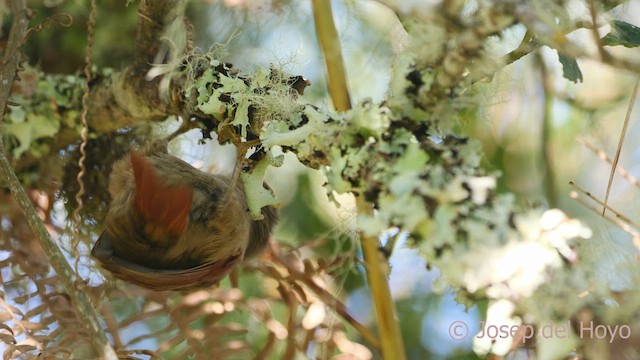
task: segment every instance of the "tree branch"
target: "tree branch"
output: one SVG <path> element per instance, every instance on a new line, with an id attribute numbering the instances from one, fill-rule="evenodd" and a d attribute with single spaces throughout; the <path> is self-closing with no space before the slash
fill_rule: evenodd
<path id="1" fill-rule="evenodd" d="M 0 132 L 2 129 L 3 117 L 9 95 L 11 91 L 13 81 L 16 75 L 17 69 L 20 63 L 22 54 L 20 49 L 28 27 L 28 19 L 26 11 L 26 5 L 24 0 L 15 0 L 10 2 L 10 7 L 14 15 L 6 49 L 3 57 L 0 62 L 1 65 L 0 70 L 0 109 L 2 113 L 2 117 L 0 117 Z M 0 141 L 3 139 L 0 136 Z"/>
<path id="2" fill-rule="evenodd" d="M 383 269 L 388 268 L 388 259 L 381 255 L 379 242 L 376 237 L 366 235 L 361 232 L 360 240 L 364 256 L 368 283 L 371 295 L 373 299 L 377 322 L 380 334 L 381 344 L 383 359 L 406 359 L 406 355 L 403 342 L 399 321 L 391 293 L 386 273 Z"/>
<path id="3" fill-rule="evenodd" d="M 271 249 L 271 255 L 275 261 L 285 267 L 293 279 L 302 283 L 306 286 L 322 300 L 326 304 L 332 307 L 336 312 L 339 315 L 357 331 L 364 340 L 377 350 L 381 350 L 380 342 L 375 333 L 357 320 L 350 314 L 346 306 L 341 302 L 337 298 L 324 288 L 315 283 L 312 278 L 297 269 L 289 263 L 278 252 Z"/>
<path id="4" fill-rule="evenodd" d="M 131 66 L 99 85 L 92 87 L 91 96 L 90 127 L 94 132 L 101 133 L 111 131 L 140 122 L 148 121 L 155 122 L 164 120 L 168 115 L 182 115 L 181 110 L 166 103 L 161 97 L 159 89 L 159 78 L 149 79 L 148 72 L 153 65 L 166 64 L 169 54 L 161 51 L 163 44 L 167 47 L 163 37 L 167 28 L 177 20 L 183 11 L 183 0 L 155 0 L 153 1 L 141 1 L 138 10 L 138 22 L 136 38 L 136 46 Z M 182 49 L 173 49 L 172 57 L 182 56 Z"/>
<path id="5" fill-rule="evenodd" d="M 184 2 L 181 0 L 155 0 L 153 1 L 141 1 L 138 10 L 138 24 L 136 38 L 136 47 L 132 64 L 132 68 L 136 69 L 137 77 L 144 77 L 152 64 L 159 64 L 168 59 L 158 58 L 161 47 L 164 42 L 162 38 L 168 26 L 178 19 L 183 11 Z"/>

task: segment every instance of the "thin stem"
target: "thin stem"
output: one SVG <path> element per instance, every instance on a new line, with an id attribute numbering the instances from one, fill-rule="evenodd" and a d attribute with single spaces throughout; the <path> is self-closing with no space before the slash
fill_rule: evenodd
<path id="1" fill-rule="evenodd" d="M 607 209 L 607 205 L 614 176 L 619 160 L 622 148 L 627 131 L 634 105 L 637 98 L 640 84 L 640 77 L 637 78 L 630 100 L 626 115 L 623 123 L 623 127 L 621 131 L 615 155 L 613 161 L 606 191 L 602 213 L 602 216 L 604 216 Z"/>
<path id="2" fill-rule="evenodd" d="M 533 39 L 533 34 L 531 31 L 527 30 L 522 41 L 518 47 L 518 48 L 507 54 L 504 58 L 504 64 L 510 64 L 518 60 L 524 56 L 539 48 L 540 45 L 536 43 Z"/>
<path id="3" fill-rule="evenodd" d="M 351 109 L 351 104 L 343 58 L 340 44 L 336 28 L 333 19 L 330 0 L 313 0 L 313 10 L 316 32 L 324 57 L 328 75 L 328 83 L 329 93 L 335 106 L 336 110 L 342 112 Z"/>
<path id="4" fill-rule="evenodd" d="M 406 358 L 399 322 L 387 279 L 386 275 L 387 261 L 386 257 L 380 250 L 380 244 L 377 238 L 365 235 L 360 231 L 360 236 L 364 257 L 365 266 L 367 274 L 367 278 L 375 309 L 376 317 L 379 329 L 383 359 L 393 359 L 402 360 Z M 358 211 L 370 211 L 368 207 L 361 198 L 358 202 Z"/>
<path id="5" fill-rule="evenodd" d="M 577 137 L 577 141 L 591 151 L 600 159 L 610 164 L 613 164 L 613 160 L 602 150 L 598 148 L 593 144 L 587 140 L 581 137 Z M 640 183 L 637 178 L 628 172 L 623 166 L 617 165 L 616 168 L 617 173 L 619 174 L 632 185 L 639 189 L 640 189 Z"/>
<path id="6" fill-rule="evenodd" d="M 597 17 L 598 17 L 595 0 L 591 0 L 589 3 L 589 10 L 591 17 L 592 24 L 591 28 L 592 34 L 594 38 L 594 42 L 596 43 L 599 55 L 601 60 L 605 61 L 611 57 L 608 53 L 604 48 L 598 32 L 598 28 Z"/>
<path id="7" fill-rule="evenodd" d="M 569 184 L 571 187 L 575 188 L 577 192 L 583 194 L 588 198 L 592 200 L 597 204 L 601 206 L 605 206 L 604 202 L 599 199 L 592 194 L 588 191 L 579 185 L 572 181 L 570 181 Z M 630 218 L 624 215 L 610 206 L 607 206 L 607 210 L 613 214 L 614 214 L 617 219 L 626 223 L 635 228 L 638 228 L 638 225 L 633 222 Z M 575 198 L 572 193 L 569 197 Z M 598 211 L 595 212 L 598 213 Z"/>
<path id="8" fill-rule="evenodd" d="M 328 305 L 358 332 L 363 339 L 376 349 L 380 349 L 380 342 L 374 333 L 368 328 L 355 319 L 348 311 L 346 306 L 332 294 L 328 291 L 314 282 L 313 279 L 306 274 L 298 270 L 294 266 L 290 266 L 288 262 L 276 251 L 272 249 L 270 254 L 275 261 L 286 268 L 293 280 L 300 282 L 319 297 L 321 301 Z M 285 279 L 278 273 L 272 273 L 260 268 L 256 269 L 281 280 Z"/>
<path id="9" fill-rule="evenodd" d="M 391 295 L 389 286 L 384 269 L 386 266 L 386 258 L 379 250 L 379 243 L 377 239 L 373 237 L 367 236 L 361 233 L 361 241 L 367 273 L 368 282 L 374 302 L 376 317 L 380 333 L 383 359 L 405 359 L 406 357 L 398 319 L 393 301 Z"/>
<path id="10" fill-rule="evenodd" d="M 544 105 L 543 114 L 542 141 L 543 165 L 545 172 L 544 181 L 544 188 L 549 206 L 553 208 L 557 207 L 557 203 L 558 199 L 556 185 L 556 174 L 554 166 L 552 150 L 551 138 L 553 127 L 553 107 L 554 93 L 549 78 L 548 70 L 540 53 L 536 53 L 536 59 L 540 68 L 543 87 L 543 99 Z"/>
<path id="11" fill-rule="evenodd" d="M 563 33 L 568 34 L 576 30 L 585 28 L 591 29 L 596 39 L 596 43 L 598 47 L 598 57 L 593 56 L 580 50 L 581 48 L 575 46 L 571 43 L 566 41 L 566 37 L 559 37 L 563 39 L 559 44 L 546 44 L 535 32 L 535 18 L 531 17 L 529 12 L 519 12 L 515 15 L 521 23 L 527 27 L 527 31 L 524 38 L 519 47 L 503 57 L 502 61 L 504 65 L 508 65 L 531 53 L 545 45 L 549 45 L 550 47 L 562 52 L 566 55 L 574 58 L 581 57 L 604 63 L 614 67 L 625 69 L 635 72 L 640 71 L 640 64 L 622 59 L 612 57 L 603 47 L 596 28 L 607 23 L 598 23 L 595 14 L 595 8 L 591 7 L 591 12 L 592 18 L 590 22 L 586 21 L 576 21 L 573 27 L 566 29 Z M 603 11 L 605 13 L 622 3 L 622 1 L 614 1 L 604 5 Z M 566 44 L 566 46 L 559 46 L 562 44 Z"/>
<path id="12" fill-rule="evenodd" d="M 578 197 L 578 194 L 575 192 L 571 192 L 570 197 L 576 200 L 585 207 L 593 212 L 602 216 L 607 220 L 632 236 L 632 242 L 635 247 L 640 251 L 640 233 L 633 227 L 618 217 L 614 217 L 605 213 L 604 217 L 599 210 L 599 209 L 588 203 L 584 200 Z"/>

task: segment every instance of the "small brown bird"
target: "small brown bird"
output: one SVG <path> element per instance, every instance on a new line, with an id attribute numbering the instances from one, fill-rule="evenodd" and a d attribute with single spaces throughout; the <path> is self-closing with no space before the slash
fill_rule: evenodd
<path id="1" fill-rule="evenodd" d="M 180 159 L 167 153 L 167 141 L 161 139 L 142 152 L 132 151 L 129 155 L 114 164 L 110 180 L 109 191 L 112 198 L 106 221 L 106 229 L 95 244 L 91 254 L 116 277 L 153 290 L 182 290 L 209 286 L 218 283 L 234 266 L 246 258 L 256 254 L 264 248 L 277 221 L 277 210 L 271 206 L 261 209 L 265 219 L 257 221 L 250 220 L 242 184 L 227 176 L 209 174 L 198 170 Z"/>

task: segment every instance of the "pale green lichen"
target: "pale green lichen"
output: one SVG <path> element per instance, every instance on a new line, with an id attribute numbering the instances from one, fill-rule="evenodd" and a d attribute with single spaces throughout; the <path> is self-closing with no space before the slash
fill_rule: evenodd
<path id="1" fill-rule="evenodd" d="M 12 110 L 8 121 L 4 126 L 4 130 L 6 134 L 13 136 L 18 140 L 19 145 L 12 150 L 13 156 L 17 158 L 30 149 L 34 155 L 37 155 L 37 150 L 33 143 L 38 140 L 45 138 L 53 138 L 58 132 L 60 128 L 60 121 L 55 118 L 48 118 L 43 115 L 33 114 L 28 114 L 25 118 L 18 115 L 14 117 L 14 111 Z"/>
<path id="2" fill-rule="evenodd" d="M 243 81 L 237 78 L 231 77 L 219 73 L 215 77 L 212 69 L 208 69 L 204 76 L 197 81 L 195 85 L 199 95 L 198 100 L 199 103 L 197 108 L 207 114 L 223 118 L 230 115 L 228 103 L 220 101 L 220 97 L 224 94 L 230 94 L 230 97 L 238 104 L 243 100 L 243 96 L 248 91 L 249 87 L 245 85 Z M 248 121 L 245 110 L 245 116 L 238 121 L 246 128 Z M 220 87 L 215 87 L 212 92 L 208 90 L 208 85 L 213 83 L 220 84 Z"/>
<path id="3" fill-rule="evenodd" d="M 249 112 L 250 102 L 246 94 L 242 93 L 237 93 L 232 96 L 232 99 L 236 102 L 237 106 L 235 115 L 231 124 L 233 125 L 240 126 L 241 130 L 240 134 L 243 138 L 247 138 L 247 128 L 250 124 L 249 123 Z"/>
<path id="4" fill-rule="evenodd" d="M 210 114 L 217 117 L 222 117 L 226 112 L 226 104 L 218 99 L 220 98 L 213 96 L 207 88 L 207 84 L 211 83 L 215 80 L 214 75 L 214 69 L 207 69 L 203 76 L 197 80 L 193 86 L 193 88 L 197 89 L 198 95 L 197 99 L 198 103 L 197 109 L 201 110 L 204 114 Z M 187 88 L 187 92 L 191 90 L 191 88 Z"/>
<path id="5" fill-rule="evenodd" d="M 257 165 L 253 168 L 251 172 L 244 172 L 239 175 L 243 183 L 250 215 L 253 220 L 260 220 L 264 218 L 261 209 L 266 206 L 279 206 L 279 202 L 275 197 L 272 191 L 264 186 L 264 177 L 268 166 L 273 166 L 277 167 L 281 166 L 284 160 L 284 155 L 274 156 L 269 152 L 266 157 L 259 161 Z"/>
<path id="6" fill-rule="evenodd" d="M 355 107 L 352 111 L 347 114 L 346 120 L 350 126 L 357 130 L 365 139 L 372 137 L 376 139 L 380 139 L 383 133 L 388 129 L 390 122 L 389 113 L 383 108 L 381 109 L 373 104 L 370 99 L 367 99 L 362 102 L 360 106 Z"/>
<path id="7" fill-rule="evenodd" d="M 423 201 L 419 198 L 406 193 L 403 196 L 397 197 L 389 195 L 381 197 L 379 203 L 380 211 L 378 214 L 383 221 L 386 220 L 389 225 L 401 224 L 404 231 L 415 232 L 422 226 L 426 226 L 429 220 L 427 209 Z"/>
<path id="8" fill-rule="evenodd" d="M 325 123 L 326 117 L 322 116 L 317 110 L 306 106 L 299 115 L 292 117 L 293 122 L 283 121 L 270 121 L 265 123 L 262 132 L 262 141 L 265 146 L 270 147 L 277 145 L 288 147 L 306 143 L 312 144 L 320 142 L 324 136 L 331 134 L 332 130 L 330 124 Z M 310 145 L 298 155 L 304 157 L 310 155 L 314 146 Z M 301 126 L 296 126 L 302 122 L 302 117 L 307 118 L 307 123 Z"/>
<path id="9" fill-rule="evenodd" d="M 15 89 L 11 95 L 10 100 L 14 105 L 9 106 L 4 126 L 4 136 L 11 138 L 7 142 L 13 156 L 17 158 L 27 153 L 35 157 L 41 157 L 49 152 L 49 140 L 57 137 L 63 127 L 79 130 L 78 111 L 73 109 L 77 108 L 81 98 L 80 85 L 83 80 L 73 75 L 55 76 L 44 76 L 34 69 L 26 68 L 22 75 L 23 79 L 15 84 Z"/>
<path id="10" fill-rule="evenodd" d="M 325 173 L 330 189 L 339 193 L 348 193 L 351 189 L 351 184 L 342 178 L 342 174 L 347 164 L 347 158 L 340 155 L 340 151 L 337 147 L 330 150 L 333 159 L 335 159 L 330 166 L 325 167 Z"/>

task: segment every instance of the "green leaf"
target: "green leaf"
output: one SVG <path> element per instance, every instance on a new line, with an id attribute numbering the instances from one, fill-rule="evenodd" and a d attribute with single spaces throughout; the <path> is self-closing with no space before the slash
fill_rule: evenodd
<path id="1" fill-rule="evenodd" d="M 622 46 L 630 48 L 640 46 L 640 28 L 628 23 L 621 21 L 613 21 L 611 24 L 612 31 L 608 34 L 602 38 L 603 45 L 614 46 L 622 45 Z"/>
<path id="2" fill-rule="evenodd" d="M 583 80 L 583 76 L 575 58 L 570 58 L 562 54 L 558 53 L 559 60 L 563 67 L 563 76 L 567 79 L 575 83 L 582 82 Z"/>

